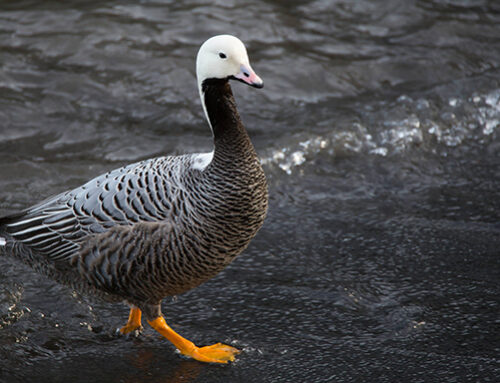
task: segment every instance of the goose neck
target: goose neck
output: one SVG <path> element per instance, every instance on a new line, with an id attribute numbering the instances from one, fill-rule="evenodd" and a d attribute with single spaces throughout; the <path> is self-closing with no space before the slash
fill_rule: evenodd
<path id="1" fill-rule="evenodd" d="M 222 152 L 227 156 L 231 154 L 241 154 L 242 151 L 248 152 L 249 149 L 253 154 L 253 147 L 240 118 L 231 88 L 227 79 L 206 79 L 201 85 L 200 93 L 205 112 L 213 133 L 215 146 L 215 155 Z"/>

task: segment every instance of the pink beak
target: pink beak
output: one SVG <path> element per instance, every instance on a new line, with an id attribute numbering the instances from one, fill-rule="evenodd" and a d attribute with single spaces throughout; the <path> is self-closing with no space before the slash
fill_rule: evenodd
<path id="1" fill-rule="evenodd" d="M 240 68 L 240 72 L 234 76 L 234 78 L 251 86 L 258 88 L 262 88 L 263 86 L 263 82 L 261 78 L 255 73 L 249 65 L 247 66 L 242 64 Z"/>

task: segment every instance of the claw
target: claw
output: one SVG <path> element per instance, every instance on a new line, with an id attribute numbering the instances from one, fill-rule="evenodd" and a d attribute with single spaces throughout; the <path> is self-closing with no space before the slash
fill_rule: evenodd
<path id="1" fill-rule="evenodd" d="M 132 335 L 136 336 L 143 331 L 143 327 L 142 325 L 137 327 L 130 327 L 126 325 L 122 327 L 117 329 L 117 334 L 119 335 L 132 336 Z"/>

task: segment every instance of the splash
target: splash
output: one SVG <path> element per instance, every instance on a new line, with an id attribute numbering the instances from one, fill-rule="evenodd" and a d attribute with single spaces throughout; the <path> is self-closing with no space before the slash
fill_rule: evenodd
<path id="1" fill-rule="evenodd" d="M 5 286 L 0 292 L 0 329 L 11 325 L 18 321 L 24 314 L 32 312 L 28 307 L 20 307 L 19 302 L 20 304 L 23 293 L 23 289 L 22 286 L 15 284 L 9 286 Z"/>

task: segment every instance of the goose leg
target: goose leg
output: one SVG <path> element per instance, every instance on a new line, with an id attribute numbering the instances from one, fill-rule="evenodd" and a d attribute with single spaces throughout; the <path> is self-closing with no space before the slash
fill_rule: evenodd
<path id="1" fill-rule="evenodd" d="M 120 329 L 120 333 L 123 334 L 127 334 L 136 330 L 142 327 L 141 324 L 141 314 L 142 314 L 140 309 L 136 307 L 132 307 L 130 311 L 128 320 L 127 324 Z"/>
<path id="2" fill-rule="evenodd" d="M 226 363 L 229 361 L 234 361 L 235 357 L 240 351 L 235 348 L 219 343 L 210 346 L 198 347 L 195 344 L 179 335 L 171 328 L 167 324 L 163 316 L 160 316 L 148 322 L 153 328 L 172 343 L 183 354 L 191 357 L 201 362 Z"/>

